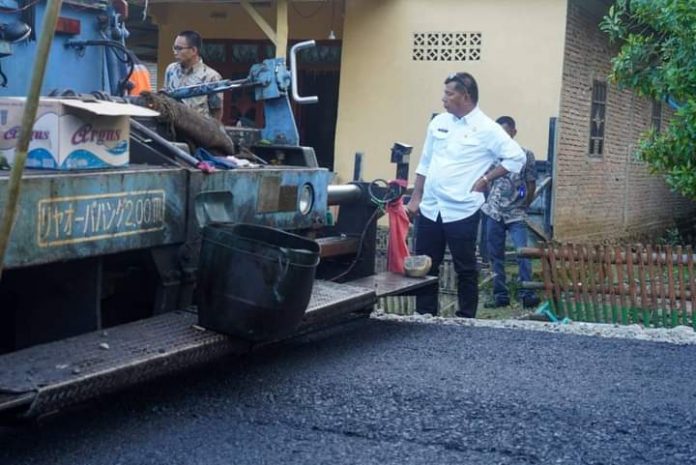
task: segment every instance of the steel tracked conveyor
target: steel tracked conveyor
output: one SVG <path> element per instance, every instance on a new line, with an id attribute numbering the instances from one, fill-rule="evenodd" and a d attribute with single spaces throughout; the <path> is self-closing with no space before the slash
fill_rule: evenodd
<path id="1" fill-rule="evenodd" d="M 261 346 L 281 342 L 274 341 L 253 345 L 249 342 L 208 331 L 197 326 L 197 314 L 193 311 L 175 311 L 151 318 L 50 343 L 37 346 L 0 356 L 0 413 L 34 417 L 181 369 L 229 355 L 246 353 Z M 348 316 L 369 315 L 378 297 L 403 292 L 435 283 L 436 278 L 416 279 L 385 273 L 353 282 L 341 284 L 325 281 L 315 281 L 311 300 L 303 321 L 292 337 L 343 321 Z"/>

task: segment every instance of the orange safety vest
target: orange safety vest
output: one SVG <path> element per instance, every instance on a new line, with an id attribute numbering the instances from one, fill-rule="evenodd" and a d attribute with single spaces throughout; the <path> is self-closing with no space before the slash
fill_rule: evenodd
<path id="1" fill-rule="evenodd" d="M 133 85 L 133 87 L 130 91 L 130 95 L 137 96 L 144 91 L 150 91 L 152 90 L 150 82 L 150 74 L 147 68 L 141 63 L 135 64 L 133 72 L 129 80 Z"/>

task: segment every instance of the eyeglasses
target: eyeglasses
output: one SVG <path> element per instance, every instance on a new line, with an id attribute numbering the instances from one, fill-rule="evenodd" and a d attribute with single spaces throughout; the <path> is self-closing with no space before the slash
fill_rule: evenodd
<path id="1" fill-rule="evenodd" d="M 173 46 L 172 49 L 175 52 L 179 52 L 186 49 L 190 49 L 194 47 L 186 46 Z"/>

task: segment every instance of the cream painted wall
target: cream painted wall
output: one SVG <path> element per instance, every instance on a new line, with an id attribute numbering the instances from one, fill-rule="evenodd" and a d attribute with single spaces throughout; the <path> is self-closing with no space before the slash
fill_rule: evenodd
<path id="1" fill-rule="evenodd" d="M 267 37 L 240 5 L 190 5 L 196 2 L 189 4 L 174 3 L 168 4 L 155 4 L 150 7 L 150 15 L 159 28 L 158 53 L 159 85 L 161 87 L 166 66 L 174 59 L 171 48 L 178 32 L 189 29 L 198 31 L 204 39 L 234 39 L 265 40 Z M 333 28 L 337 37 L 341 38 L 343 21 L 340 1 L 333 9 L 329 2 L 304 2 L 288 6 L 289 39 L 326 39 Z M 267 4 L 254 7 L 274 30 L 276 20 L 275 5 Z"/>
<path id="2" fill-rule="evenodd" d="M 426 3 L 421 0 L 347 0 L 346 5 L 336 147 L 336 169 L 342 182 L 352 177 L 354 152 L 365 151 L 364 179 L 394 177 L 394 166 L 389 163 L 389 150 L 395 140 L 415 146 L 410 169 L 412 174 L 420 155 L 426 127 L 432 113 L 442 111 L 441 98 L 444 78 L 451 72 L 466 71 L 474 75 L 480 87 L 480 106 L 492 119 L 506 113 L 518 121 L 518 141 L 535 152 L 538 159 L 546 159 L 549 117 L 558 116 L 560 101 L 567 0 L 440 0 Z M 441 32 L 481 32 L 483 36 L 482 59 L 476 62 L 412 62 L 412 33 L 417 32 Z"/>
<path id="3" fill-rule="evenodd" d="M 567 0 L 440 0 L 426 3 L 421 0 L 345 0 L 345 14 L 339 0 L 333 12 L 329 2 L 299 2 L 289 7 L 290 39 L 325 39 L 332 28 L 343 42 L 335 163 L 340 180 L 346 181 L 352 174 L 354 152 L 366 152 L 364 179 L 393 177 L 395 168 L 389 162 L 389 150 L 395 140 L 415 146 L 411 173 L 419 157 L 426 126 L 432 113 L 441 111 L 442 82 L 448 73 L 468 70 L 479 82 L 481 108 L 492 118 L 508 113 L 518 120 L 519 142 L 534 151 L 538 159 L 546 159 L 549 117 L 559 115 Z M 204 5 L 191 3 L 152 4 L 150 12 L 160 31 L 158 47 L 160 83 L 166 66 L 173 59 L 171 46 L 177 32 L 184 29 L 197 29 L 205 39 L 265 39 L 264 34 L 239 5 Z M 416 62 L 411 59 L 413 32 L 452 31 L 481 32 L 483 36 L 482 59 L 476 62 Z M 269 24 L 275 26 L 275 7 L 271 5 L 256 7 Z"/>

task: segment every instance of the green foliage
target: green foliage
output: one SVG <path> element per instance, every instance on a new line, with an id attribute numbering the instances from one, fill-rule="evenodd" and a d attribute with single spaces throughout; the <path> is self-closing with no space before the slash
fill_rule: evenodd
<path id="1" fill-rule="evenodd" d="M 642 138 L 637 155 L 648 164 L 652 172 L 663 174 L 671 187 L 686 196 L 696 200 L 696 0 L 617 0 L 601 23 L 600 28 L 609 35 L 611 41 L 622 44 L 619 53 L 613 60 L 612 80 L 623 88 L 631 88 L 640 95 L 660 101 L 677 102 L 678 109 L 663 132 L 648 131 Z"/>
<path id="2" fill-rule="evenodd" d="M 684 239 L 683 239 L 679 230 L 677 227 L 673 227 L 666 230 L 661 237 L 658 238 L 657 243 L 660 245 L 678 246 L 684 244 Z"/>

